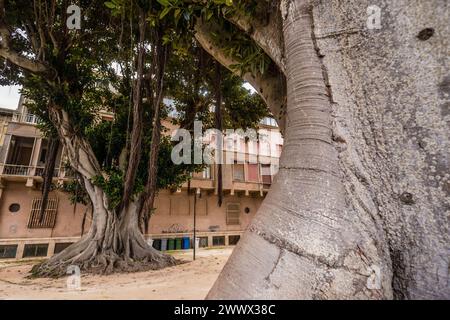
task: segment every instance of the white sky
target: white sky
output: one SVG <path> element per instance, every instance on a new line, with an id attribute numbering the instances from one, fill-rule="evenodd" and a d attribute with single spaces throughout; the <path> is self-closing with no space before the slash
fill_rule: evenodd
<path id="1" fill-rule="evenodd" d="M 18 86 L 0 86 L 0 108 L 17 109 L 20 96 L 19 91 L 20 87 Z"/>
<path id="2" fill-rule="evenodd" d="M 249 90 L 253 93 L 257 91 L 255 90 L 247 81 L 244 85 L 245 88 Z"/>

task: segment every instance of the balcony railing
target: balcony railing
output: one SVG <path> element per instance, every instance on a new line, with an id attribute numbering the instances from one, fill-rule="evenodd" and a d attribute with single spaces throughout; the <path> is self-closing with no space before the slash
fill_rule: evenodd
<path id="1" fill-rule="evenodd" d="M 4 164 L 0 164 L 0 174 L 6 176 L 12 176 L 33 177 L 37 177 L 42 176 L 45 167 L 27 166 L 22 165 Z M 55 168 L 53 175 L 53 177 L 66 177 L 65 172 L 60 170 L 59 168 Z"/>
<path id="2" fill-rule="evenodd" d="M 39 119 L 36 115 L 29 113 L 24 114 L 18 113 L 14 113 L 12 117 L 12 122 L 22 123 L 33 124 L 38 124 L 39 120 Z"/>
<path id="3" fill-rule="evenodd" d="M 4 164 L 6 165 L 2 165 L 2 172 L 1 170 L 2 175 L 19 176 L 30 176 L 32 167 L 28 166 L 18 165 L 14 165 Z"/>
<path id="4" fill-rule="evenodd" d="M 44 172 L 45 167 L 36 167 L 36 169 L 34 175 L 35 176 L 42 176 Z M 58 177 L 60 173 L 60 169 L 59 168 L 55 168 L 54 170 L 53 177 Z"/>

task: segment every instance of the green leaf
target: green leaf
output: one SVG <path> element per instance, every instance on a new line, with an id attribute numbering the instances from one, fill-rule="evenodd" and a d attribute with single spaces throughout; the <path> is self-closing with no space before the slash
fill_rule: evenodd
<path id="1" fill-rule="evenodd" d="M 171 8 L 169 7 L 165 7 L 165 8 L 161 13 L 159 17 L 161 19 L 163 19 L 171 10 Z"/>
<path id="2" fill-rule="evenodd" d="M 178 8 L 174 11 L 174 15 L 175 19 L 178 19 L 181 13 L 181 9 L 179 8 Z"/>
<path id="3" fill-rule="evenodd" d="M 156 1 L 162 5 L 162 6 L 167 7 L 171 4 L 170 3 L 169 0 L 158 0 Z"/>
<path id="4" fill-rule="evenodd" d="M 113 3 L 109 1 L 108 1 L 104 3 L 107 8 L 111 9 L 115 9 L 116 7 L 117 6 Z"/>

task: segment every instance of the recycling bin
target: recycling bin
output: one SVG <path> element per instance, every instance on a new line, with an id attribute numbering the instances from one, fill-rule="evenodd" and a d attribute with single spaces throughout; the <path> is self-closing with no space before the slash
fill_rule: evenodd
<path id="1" fill-rule="evenodd" d="M 188 237 L 184 237 L 183 240 L 183 244 L 182 249 L 186 250 L 189 249 L 190 249 L 190 238 Z"/>
<path id="2" fill-rule="evenodd" d="M 178 250 L 182 250 L 182 243 L 183 239 L 182 238 L 179 238 L 175 239 L 175 249 Z"/>
<path id="3" fill-rule="evenodd" d="M 170 251 L 175 250 L 175 239 L 168 239 L 168 248 L 166 248 Z"/>
<path id="4" fill-rule="evenodd" d="M 166 251 L 168 246 L 168 239 L 162 239 L 161 242 L 161 251 Z"/>
<path id="5" fill-rule="evenodd" d="M 195 248 L 198 249 L 199 249 L 200 245 L 200 239 L 201 238 L 197 237 L 195 239 Z"/>
<path id="6" fill-rule="evenodd" d="M 155 239 L 153 242 L 153 248 L 157 250 L 161 250 L 161 239 Z"/>

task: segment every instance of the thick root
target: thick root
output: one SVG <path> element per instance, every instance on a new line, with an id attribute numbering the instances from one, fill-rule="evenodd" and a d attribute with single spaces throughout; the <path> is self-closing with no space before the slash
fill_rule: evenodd
<path id="1" fill-rule="evenodd" d="M 136 254 L 129 252 L 128 254 L 122 253 L 118 254 L 111 250 L 106 250 L 99 252 L 92 242 L 88 244 L 81 242 L 71 246 L 62 252 L 54 256 L 50 259 L 40 264 L 34 266 L 31 271 L 31 277 L 49 277 L 54 278 L 66 276 L 70 266 L 78 266 L 82 274 L 101 274 L 124 273 L 157 270 L 183 263 L 169 255 L 162 253 L 147 245 L 146 247 L 139 246 L 135 248 Z"/>

